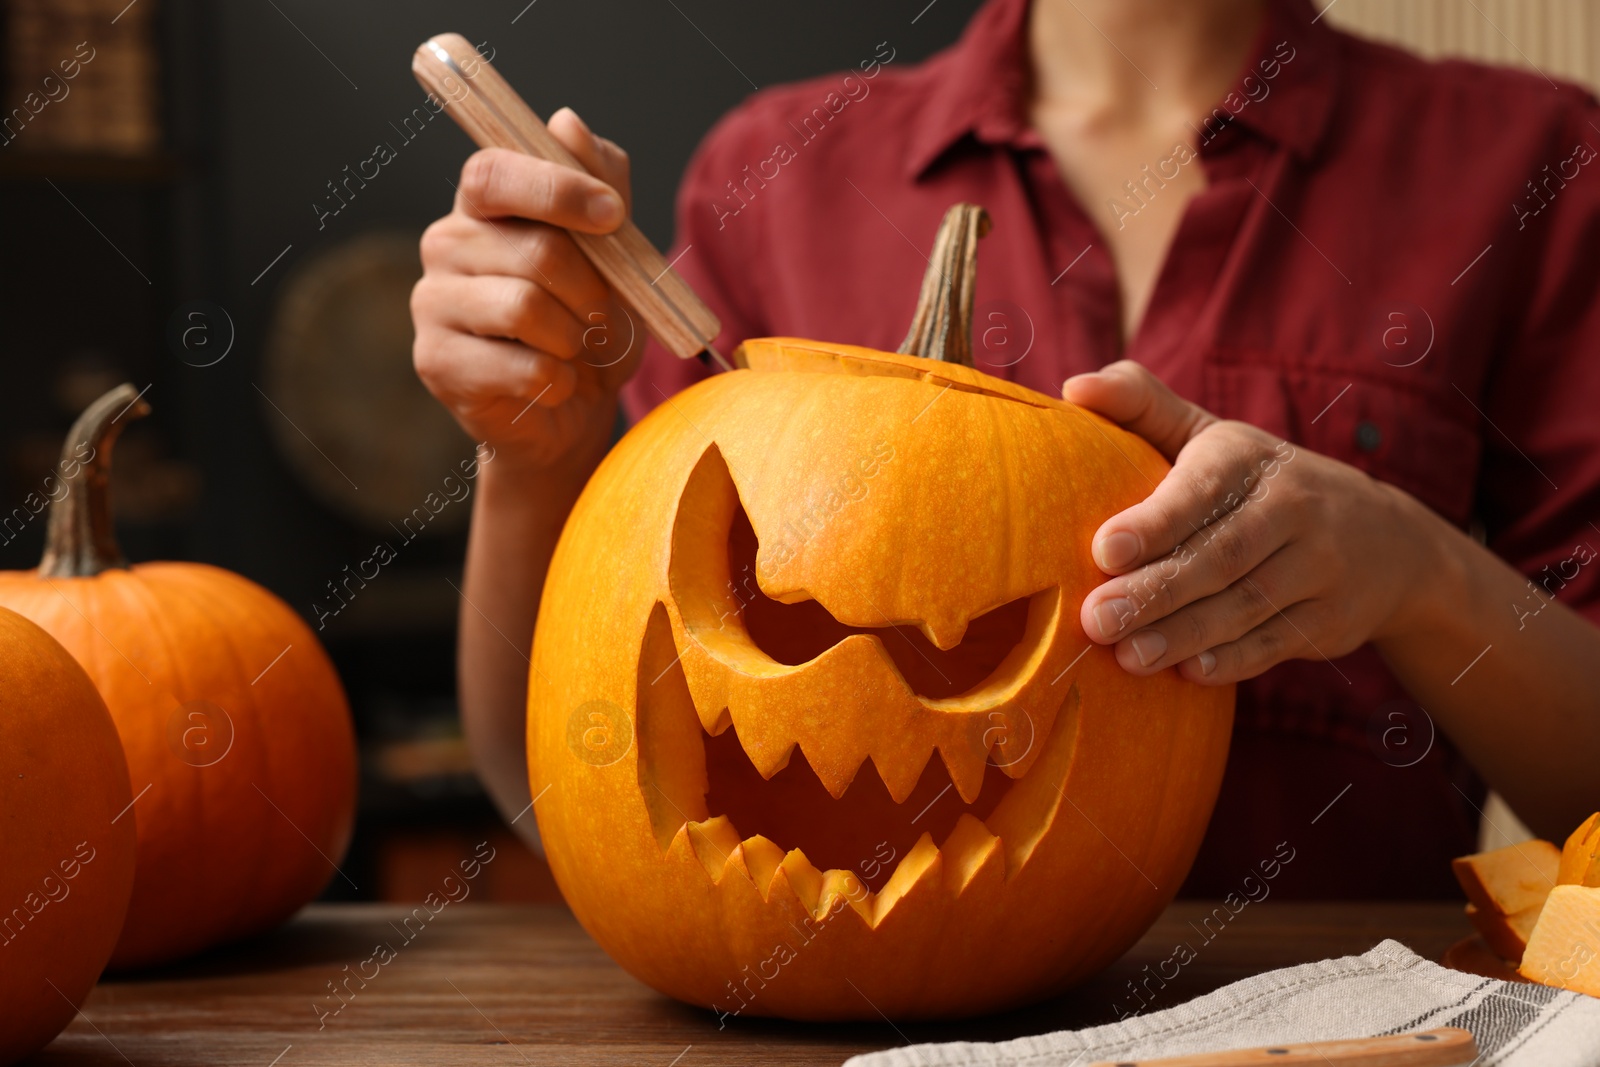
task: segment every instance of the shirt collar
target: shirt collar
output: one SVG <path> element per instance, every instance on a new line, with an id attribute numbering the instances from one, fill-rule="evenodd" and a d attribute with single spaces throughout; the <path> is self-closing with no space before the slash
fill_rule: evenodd
<path id="1" fill-rule="evenodd" d="M 1027 120 L 1027 23 L 1029 0 L 990 0 L 976 14 L 957 43 L 925 63 L 919 72 L 928 84 L 926 102 L 914 123 L 906 159 L 907 174 L 913 181 L 924 175 L 946 152 L 969 135 L 979 143 L 1033 147 L 1039 143 Z M 1217 106 L 1219 114 L 1206 129 L 1239 126 L 1308 160 L 1320 147 L 1337 99 L 1339 47 L 1334 30 L 1323 25 L 1310 0 L 1269 0 L 1267 15 L 1238 84 Z M 1222 148 L 1235 133 L 1200 136 L 1204 152 Z"/>

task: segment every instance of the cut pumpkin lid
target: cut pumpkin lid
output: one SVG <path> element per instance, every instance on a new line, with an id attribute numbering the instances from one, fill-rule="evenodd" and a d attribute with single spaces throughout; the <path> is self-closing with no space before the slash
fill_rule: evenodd
<path id="1" fill-rule="evenodd" d="M 909 332 L 896 354 L 860 346 L 784 337 L 745 340 L 734 352 L 734 365 L 758 371 L 786 370 L 906 378 L 1040 407 L 1079 411 L 1074 405 L 984 373 L 972 366 L 971 325 L 978 241 L 990 230 L 990 218 L 979 205 L 959 202 L 948 209 L 937 232 Z"/>
<path id="2" fill-rule="evenodd" d="M 1046 408 L 1082 412 L 1078 406 L 960 364 L 888 352 L 861 346 L 787 337 L 748 339 L 736 349 L 735 364 L 757 371 L 790 371 L 904 378 Z"/>

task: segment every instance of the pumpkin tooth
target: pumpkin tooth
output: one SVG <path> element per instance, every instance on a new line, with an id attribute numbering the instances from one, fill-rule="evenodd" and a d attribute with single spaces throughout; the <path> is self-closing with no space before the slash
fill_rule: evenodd
<path id="1" fill-rule="evenodd" d="M 908 751 L 900 750 L 888 753 L 875 753 L 870 756 L 877 773 L 887 788 L 891 798 L 897 804 L 904 804 L 919 782 L 933 753 L 931 742 Z"/>
<path id="2" fill-rule="evenodd" d="M 738 843 L 747 870 L 762 893 L 763 902 L 773 897 L 773 881 L 784 858 L 784 850 L 758 833 L 753 837 L 748 837 Z"/>
<path id="3" fill-rule="evenodd" d="M 817 922 L 824 922 L 844 909 L 847 904 L 870 928 L 873 924 L 873 894 L 854 872 L 838 869 L 830 869 L 823 874 L 818 900 L 812 913 Z"/>
<path id="4" fill-rule="evenodd" d="M 943 651 L 949 651 L 961 643 L 964 638 L 972 617 L 972 613 L 953 607 L 947 611 L 936 607 L 928 612 L 928 617 L 918 622 L 918 628 L 934 646 Z"/>
<path id="5" fill-rule="evenodd" d="M 711 736 L 719 736 L 732 725 L 732 716 L 729 708 L 724 706 L 718 711 L 714 713 L 709 709 L 701 710 L 702 706 L 696 699 L 695 706 L 703 728 Z"/>
<path id="6" fill-rule="evenodd" d="M 781 880 L 787 884 L 805 909 L 816 915 L 824 884 L 824 875 L 805 855 L 803 851 L 797 848 L 788 852 L 783 858 L 773 876 L 774 884 Z"/>
<path id="7" fill-rule="evenodd" d="M 670 862 L 676 865 L 682 865 L 691 862 L 704 864 L 694 845 L 694 840 L 697 835 L 691 832 L 690 823 L 686 822 L 681 824 L 665 850 L 665 855 Z M 709 866 L 706 870 L 709 877 L 714 878 L 720 873 L 720 868 L 714 872 Z"/>
<path id="8" fill-rule="evenodd" d="M 934 844 L 930 834 L 924 832 L 896 866 L 888 881 L 873 899 L 873 925 L 880 923 L 898 903 L 920 883 L 937 884 L 941 879 L 943 864 L 940 850 Z"/>
<path id="9" fill-rule="evenodd" d="M 759 892 L 764 902 L 769 901 L 775 874 L 784 856 L 782 849 L 765 836 L 757 835 L 739 842 L 728 854 L 728 859 L 721 876 L 716 879 L 720 884 L 731 876 L 741 876 L 747 878 Z"/>
<path id="10" fill-rule="evenodd" d="M 749 759 L 763 779 L 769 780 L 789 764 L 795 747 L 795 742 L 779 743 L 766 743 L 759 737 L 747 741 L 740 735 L 741 746 Z"/>
<path id="11" fill-rule="evenodd" d="M 738 832 L 726 815 L 718 815 L 706 820 L 686 822 L 680 831 L 713 881 L 720 881 L 731 855 L 741 842 Z"/>
<path id="12" fill-rule="evenodd" d="M 823 786 L 835 800 L 842 798 L 868 757 L 865 752 L 858 756 L 835 753 L 819 755 L 808 750 L 805 742 L 798 745 L 803 756 Z"/>
<path id="13" fill-rule="evenodd" d="M 956 740 L 939 745 L 939 752 L 950 778 L 964 802 L 970 804 L 976 802 L 984 780 L 987 758 L 987 747 L 966 737 L 961 737 Z"/>
<path id="14" fill-rule="evenodd" d="M 941 847 L 944 865 L 945 885 L 952 894 L 959 897 L 986 867 L 997 867 L 997 873 L 1003 876 L 1004 866 L 1001 840 L 993 834 L 984 822 L 969 813 L 963 813 Z"/>

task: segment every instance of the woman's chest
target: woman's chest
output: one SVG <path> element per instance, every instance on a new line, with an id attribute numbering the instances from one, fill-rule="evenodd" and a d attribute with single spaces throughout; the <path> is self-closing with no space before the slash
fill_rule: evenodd
<path id="1" fill-rule="evenodd" d="M 1515 330 L 1509 301 L 1466 281 L 1485 244 L 1482 228 L 1411 198 L 1373 198 L 1371 190 L 1338 188 L 1295 167 L 1285 154 L 1264 150 L 1207 162 L 1209 185 L 1186 198 L 1154 273 L 1138 331 L 1124 344 L 1118 254 L 1093 211 L 1066 185 L 1045 151 L 996 153 L 982 166 L 951 167 L 917 184 L 882 212 L 867 212 L 843 233 L 846 250 L 806 252 L 837 265 L 829 298 L 782 290 L 772 327 L 781 332 L 840 339 L 893 349 L 903 334 L 926 253 L 916 243 L 930 237 L 945 207 L 960 199 L 984 205 L 995 224 L 980 248 L 973 320 L 973 349 L 977 368 L 1056 396 L 1063 378 L 1126 357 L 1147 365 L 1179 392 L 1224 418 L 1239 419 L 1351 464 L 1410 492 L 1459 525 L 1469 520 L 1482 444 L 1480 401 L 1491 358 Z M 838 241 L 840 235 L 813 232 L 799 240 Z M 1153 185 L 1146 211 L 1167 191 Z"/>

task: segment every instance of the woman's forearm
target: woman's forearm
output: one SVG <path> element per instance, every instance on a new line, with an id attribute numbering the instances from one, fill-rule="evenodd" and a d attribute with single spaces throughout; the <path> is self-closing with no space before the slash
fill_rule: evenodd
<path id="1" fill-rule="evenodd" d="M 468 544 L 459 616 L 458 689 L 463 730 L 483 783 L 500 813 L 529 841 L 536 840 L 534 819 L 526 814 L 531 797 L 526 757 L 526 699 L 534 625 L 547 569 L 567 514 L 605 449 L 603 441 L 580 461 L 566 461 L 554 466 L 526 465 L 504 451 L 481 467 Z"/>
<path id="2" fill-rule="evenodd" d="M 1401 683 L 1534 832 L 1559 841 L 1600 804 L 1600 629 L 1562 604 L 1489 551 L 1408 497 L 1435 564 L 1416 581 L 1417 593 L 1376 645 Z M 1576 560 L 1594 559 L 1594 551 L 1576 544 Z"/>

